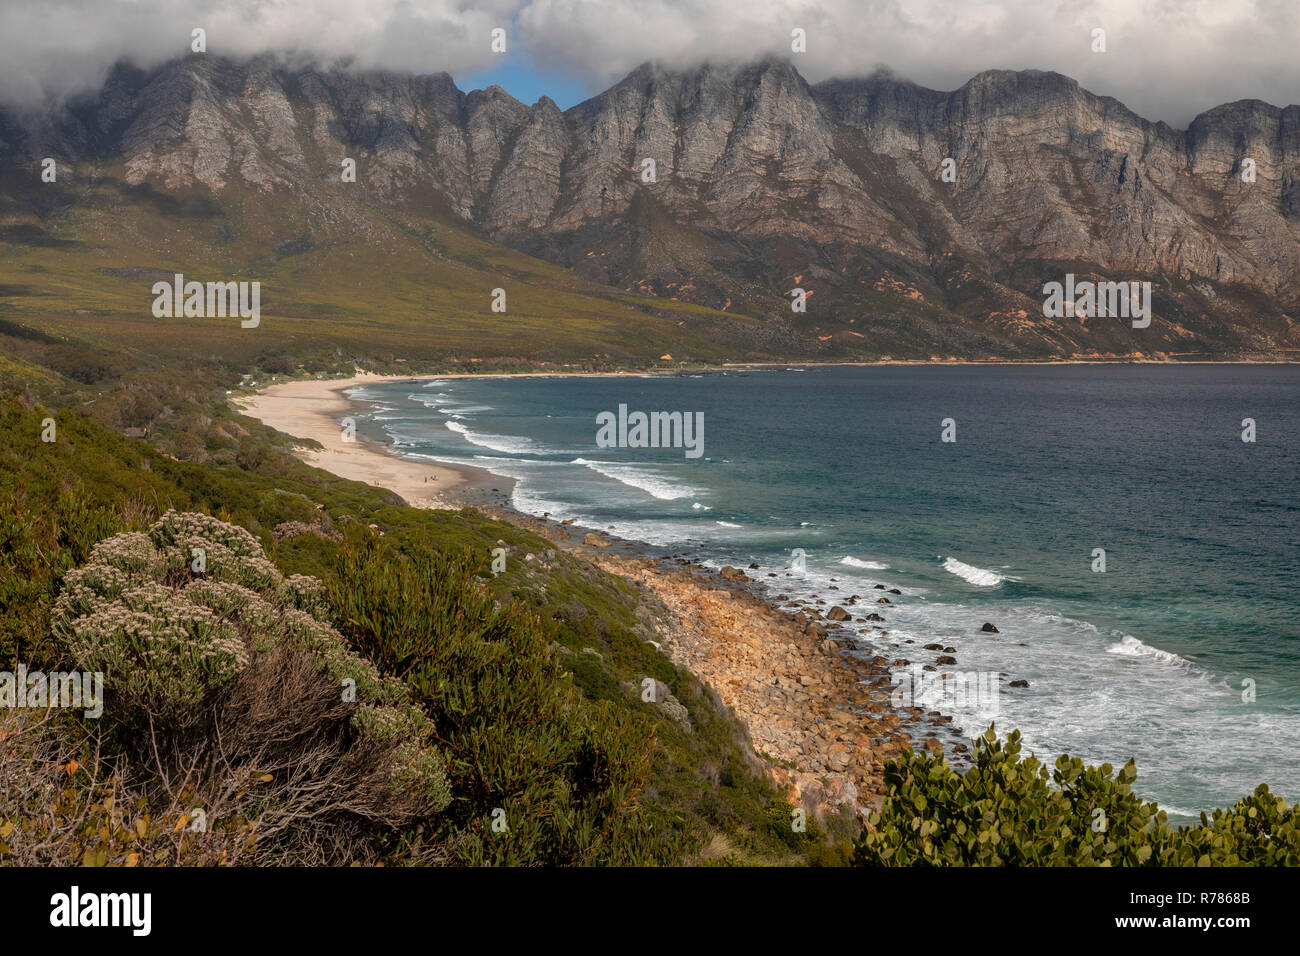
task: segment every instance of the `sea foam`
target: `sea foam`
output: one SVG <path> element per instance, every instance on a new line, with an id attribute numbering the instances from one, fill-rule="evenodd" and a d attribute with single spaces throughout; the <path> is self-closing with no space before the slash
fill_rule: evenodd
<path id="1" fill-rule="evenodd" d="M 598 474 L 642 491 L 660 500 L 671 500 L 698 495 L 699 491 L 689 486 L 678 483 L 662 475 L 637 466 L 593 461 L 578 457 L 571 463 L 584 466 Z"/>
<path id="2" fill-rule="evenodd" d="M 1152 659 L 1169 665 L 1191 670 L 1199 670 L 1198 666 L 1176 654 L 1146 645 L 1138 639 L 1126 634 L 1118 643 L 1107 647 L 1107 652 L 1115 655 L 1138 658 Z"/>
<path id="3" fill-rule="evenodd" d="M 509 454 L 530 453 L 543 453 L 530 438 L 505 435 L 489 435 L 473 431 L 459 421 L 450 420 L 444 423 L 448 429 L 458 434 L 470 443 L 493 450 Z"/>
<path id="4" fill-rule="evenodd" d="M 889 565 L 881 562 L 858 559 L 850 556 L 843 557 L 840 563 L 852 567 L 867 570 L 887 570 Z"/>
<path id="5" fill-rule="evenodd" d="M 994 571 L 973 566 L 949 557 L 944 560 L 943 568 L 949 572 L 977 586 L 990 587 L 998 586 L 1006 580 L 1006 576 Z"/>

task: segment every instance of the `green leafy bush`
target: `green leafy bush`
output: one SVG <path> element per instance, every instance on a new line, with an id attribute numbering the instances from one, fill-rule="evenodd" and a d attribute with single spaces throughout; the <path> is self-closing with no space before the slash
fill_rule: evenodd
<path id="1" fill-rule="evenodd" d="M 497 603 L 473 573 L 476 566 L 468 556 L 449 557 L 434 553 L 401 553 L 365 529 L 353 529 L 341 554 L 331 595 L 344 634 L 386 674 L 400 677 L 430 712 L 448 760 L 455 799 L 447 814 L 448 836 L 462 862 L 525 865 L 668 863 L 680 858 L 681 844 L 658 836 L 638 805 L 655 745 L 645 725 L 611 703 L 584 699 L 547 650 L 553 634 L 519 605 Z"/>
<path id="2" fill-rule="evenodd" d="M 855 864 L 871 866 L 951 865 L 958 866 L 1054 866 L 1300 865 L 1300 823 L 1294 809 L 1263 786 L 1228 810 L 1217 810 L 1197 827 L 1170 828 L 1165 812 L 1131 792 L 1138 773 L 1132 760 L 1116 772 L 1109 763 L 1095 768 L 1067 755 L 1059 757 L 1051 771 L 1033 755 L 1021 761 L 1021 735 L 1013 730 L 1002 742 L 991 727 L 976 743 L 975 765 L 960 775 L 942 757 L 914 751 L 886 764 L 887 797 L 856 844 Z"/>

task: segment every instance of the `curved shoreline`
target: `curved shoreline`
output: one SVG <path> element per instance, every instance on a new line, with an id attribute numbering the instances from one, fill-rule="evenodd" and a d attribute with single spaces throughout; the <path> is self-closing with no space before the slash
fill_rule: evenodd
<path id="1" fill-rule="evenodd" d="M 274 384 L 251 395 L 232 397 L 231 402 L 245 414 L 296 439 L 306 439 L 319 445 L 297 444 L 294 452 L 302 461 L 344 478 L 359 481 L 394 492 L 413 507 L 442 509 L 461 507 L 461 497 L 472 491 L 511 486 L 513 480 L 482 469 L 413 460 L 394 451 L 392 446 L 357 434 L 352 441 L 346 439 L 338 421 L 359 403 L 345 394 L 347 390 L 373 382 L 409 380 L 411 376 L 389 377 L 362 374 L 349 379 L 320 379 L 298 380 Z"/>
<path id="2" fill-rule="evenodd" d="M 788 801 L 821 818 L 843 806 L 860 814 L 879 806 L 884 791 L 882 762 L 915 745 L 942 749 L 952 730 L 951 718 L 917 706 L 896 710 L 887 700 L 892 678 L 888 660 L 856 648 L 851 636 L 810 606 L 793 615 L 774 600 L 760 580 L 730 578 L 690 561 L 679 567 L 655 556 L 650 543 L 613 538 L 606 532 L 523 513 L 510 506 L 512 480 L 486 470 L 412 461 L 385 444 L 360 437 L 345 443 L 337 420 L 360 402 L 344 393 L 360 385 L 396 381 L 426 381 L 454 376 L 380 376 L 364 374 L 348 379 L 290 381 L 232 401 L 248 415 L 290 435 L 319 442 L 322 449 L 297 448 L 299 458 L 335 474 L 394 491 L 414 507 L 454 508 L 472 504 L 490 516 L 526 528 L 636 586 L 669 610 L 661 650 L 707 683 L 743 724 L 773 783 Z M 436 494 L 424 479 L 436 473 Z M 558 377 L 549 372 L 531 377 Z"/>
<path id="3" fill-rule="evenodd" d="M 338 420 L 361 403 L 345 393 L 362 385 L 401 382 L 424 382 L 440 379 L 477 378 L 644 377 L 664 373 L 619 371 L 594 373 L 557 371 L 520 373 L 461 373 L 384 375 L 360 372 L 350 378 L 294 379 L 261 387 L 250 393 L 231 396 L 229 400 L 240 412 L 296 439 L 307 439 L 321 447 L 298 443 L 294 453 L 306 463 L 342 477 L 393 491 L 415 508 L 453 509 L 487 500 L 494 494 L 505 494 L 507 502 L 515 480 L 483 468 L 433 461 L 421 462 L 399 454 L 391 445 L 357 434 L 352 442 L 345 440 Z"/>

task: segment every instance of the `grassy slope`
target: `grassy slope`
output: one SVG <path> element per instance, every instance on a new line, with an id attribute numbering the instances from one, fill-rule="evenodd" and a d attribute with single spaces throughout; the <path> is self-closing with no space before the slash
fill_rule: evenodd
<path id="1" fill-rule="evenodd" d="M 715 340 L 719 326 L 754 321 L 668 300 L 639 300 L 575 278 L 566 270 L 492 243 L 431 213 L 397 213 L 339 200 L 340 222 L 285 194 L 263 195 L 232 185 L 215 202 L 210 196 L 166 197 L 107 178 L 80 192 L 27 196 L 6 208 L 0 228 L 0 316 L 27 327 L 149 360 L 245 364 L 270 350 L 287 350 L 299 361 L 343 357 L 377 365 L 442 363 L 450 357 L 513 357 L 518 363 L 606 361 L 618 364 L 652 364 L 669 352 L 677 361 L 716 362 L 731 354 Z M 200 281 L 256 280 L 262 282 L 262 320 L 258 329 L 242 330 L 234 319 L 156 319 L 151 312 L 153 282 L 177 271 Z M 506 289 L 507 313 L 491 312 L 492 290 Z"/>
<path id="2" fill-rule="evenodd" d="M 65 571 L 83 564 L 94 542 L 121 530 L 138 529 L 167 507 L 205 511 L 253 530 L 281 571 L 331 578 L 340 545 L 313 534 L 278 543 L 270 531 L 283 520 L 315 521 L 322 508 L 336 526 L 376 523 L 388 542 L 405 551 L 433 548 L 452 553 L 467 551 L 486 566 L 492 548 L 504 544 L 515 558 L 506 574 L 484 579 L 499 599 L 526 602 L 554 632 L 552 648 L 588 700 L 605 702 L 641 723 L 655 755 L 644 807 L 665 839 L 678 838 L 689 853 L 699 853 L 709 842 L 732 849 L 736 861 L 790 860 L 790 837 L 776 825 L 785 818 L 769 785 L 754 771 L 743 732 L 703 685 L 644 641 L 648 630 L 636 614 L 639 598 L 625 583 L 578 559 L 551 552 L 549 542 L 511 525 L 486 519 L 476 512 L 429 512 L 396 505 L 388 494 L 275 455 L 261 462 L 258 472 L 171 460 L 144 443 L 127 440 L 99 428 L 82 410 L 49 413 L 18 399 L 0 399 L 0 430 L 6 437 L 0 456 L 0 661 L 23 660 L 32 666 L 52 664 L 59 652 L 47 638 L 49 609 Z M 651 675 L 667 683 L 689 711 L 692 728 L 687 732 L 639 697 L 639 680 Z M 48 413 L 57 420 L 57 442 L 40 441 L 41 423 Z M 546 566 L 521 559 L 527 553 L 543 556 Z"/>

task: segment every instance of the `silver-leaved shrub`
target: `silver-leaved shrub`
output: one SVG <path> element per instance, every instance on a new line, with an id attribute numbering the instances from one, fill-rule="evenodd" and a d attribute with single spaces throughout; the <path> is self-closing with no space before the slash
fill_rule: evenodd
<path id="1" fill-rule="evenodd" d="M 54 630 L 81 669 L 103 672 L 107 696 L 104 717 L 130 728 L 189 724 L 218 693 L 246 673 L 254 661 L 292 652 L 312 662 L 319 676 L 355 705 L 350 721 L 360 739 L 387 757 L 383 772 L 390 790 L 419 795 L 423 811 L 440 810 L 451 800 L 444 763 L 431 742 L 433 725 L 423 711 L 411 704 L 405 685 L 398 679 L 381 677 L 372 662 L 348 650 L 342 636 L 330 623 L 325 590 L 317 580 L 299 574 L 285 579 L 268 559 L 257 539 L 248 531 L 206 515 L 169 511 L 145 533 L 123 533 L 97 543 L 84 567 L 68 573 L 54 611 Z"/>

